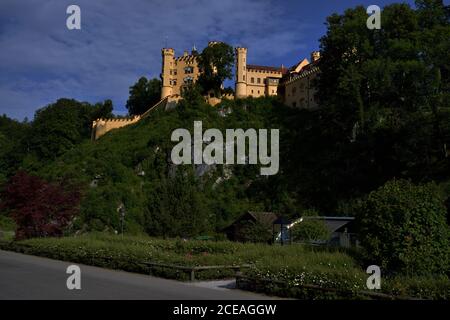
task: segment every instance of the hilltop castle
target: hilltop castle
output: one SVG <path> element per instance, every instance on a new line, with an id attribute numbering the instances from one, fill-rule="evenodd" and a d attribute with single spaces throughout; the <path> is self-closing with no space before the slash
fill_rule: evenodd
<path id="1" fill-rule="evenodd" d="M 236 64 L 235 75 L 235 98 L 239 98 L 269 96 L 279 95 L 287 105 L 294 107 L 305 108 L 313 108 L 317 106 L 314 98 L 315 90 L 312 85 L 312 81 L 318 74 L 317 62 L 320 58 L 320 53 L 316 51 L 311 54 L 311 63 L 307 59 L 303 59 L 290 68 L 247 64 L 247 48 L 237 47 L 235 50 Z M 198 53 L 194 48 L 190 54 L 186 50 L 181 57 L 175 57 L 175 52 L 173 48 L 162 48 L 162 70 L 161 74 L 162 84 L 162 88 L 161 99 L 171 96 L 177 96 L 182 94 L 183 90 L 196 82 L 201 72 L 198 66 Z M 209 42 L 208 47 L 218 43 L 216 42 Z"/>
<path id="2" fill-rule="evenodd" d="M 311 53 L 311 61 L 305 58 L 290 68 L 247 64 L 247 48 L 237 47 L 235 51 L 236 62 L 235 67 L 235 95 L 224 95 L 222 98 L 233 99 L 268 96 L 279 96 L 286 105 L 296 108 L 302 108 L 313 109 L 317 107 L 316 90 L 313 85 L 313 81 L 319 74 L 318 62 L 320 58 L 320 52 L 316 51 Z M 97 139 L 108 131 L 137 122 L 155 108 L 169 103 L 178 101 L 181 97 L 184 90 L 197 81 L 201 71 L 198 64 L 198 58 L 199 54 L 194 46 L 190 54 L 186 50 L 181 57 L 176 57 L 174 48 L 162 48 L 162 68 L 160 76 L 162 81 L 161 100 L 142 115 L 127 119 L 99 119 L 93 122 L 92 129 L 92 139 Z M 216 97 L 207 97 L 207 101 L 213 106 L 222 100 Z M 210 41 L 207 46 L 213 46 L 219 42 Z"/>

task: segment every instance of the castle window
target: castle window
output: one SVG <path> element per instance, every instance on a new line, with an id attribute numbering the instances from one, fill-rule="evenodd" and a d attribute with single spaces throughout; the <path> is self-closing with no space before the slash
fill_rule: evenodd
<path id="1" fill-rule="evenodd" d="M 251 91 L 252 95 L 254 92 L 252 89 Z"/>
<path id="2" fill-rule="evenodd" d="M 189 66 L 190 67 L 186 67 L 184 68 L 185 74 L 189 74 L 193 73 L 193 67 Z"/>
<path id="3" fill-rule="evenodd" d="M 258 94 L 260 94 L 260 90 L 258 90 Z"/>
<path id="4" fill-rule="evenodd" d="M 261 83 L 261 79 L 259 78 L 257 78 L 257 83 L 260 84 Z"/>
<path id="5" fill-rule="evenodd" d="M 243 81 L 245 81 L 245 75 L 243 75 Z"/>
<path id="6" fill-rule="evenodd" d="M 183 79 L 185 84 L 192 84 L 193 82 L 193 78 L 189 76 L 187 77 L 186 77 Z"/>
<path id="7" fill-rule="evenodd" d="M 251 77 L 251 83 L 254 83 L 254 77 Z"/>

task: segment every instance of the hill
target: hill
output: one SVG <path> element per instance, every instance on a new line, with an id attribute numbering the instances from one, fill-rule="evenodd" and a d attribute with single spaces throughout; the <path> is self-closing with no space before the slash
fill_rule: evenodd
<path id="1" fill-rule="evenodd" d="M 217 109 L 205 104 L 200 97 L 192 97 L 184 100 L 173 110 L 158 110 L 136 124 L 112 131 L 97 141 L 89 141 L 79 145 L 37 171 L 39 175 L 51 181 L 62 180 L 81 185 L 84 193 L 79 215 L 71 230 L 120 230 L 120 216 L 117 210 L 122 203 L 125 210 L 125 231 L 133 233 L 146 232 L 152 235 L 167 236 L 210 234 L 224 227 L 239 215 L 248 210 L 281 210 L 284 204 L 273 191 L 278 184 L 279 177 L 260 177 L 258 166 L 226 165 L 209 166 L 205 165 L 184 165 L 176 166 L 171 163 L 170 156 L 172 148 L 176 143 L 170 140 L 172 131 L 178 128 L 186 128 L 192 132 L 194 120 L 203 121 L 203 129 L 216 128 L 224 132 L 228 128 L 280 128 L 280 140 L 283 144 L 289 136 L 289 120 L 297 113 L 273 99 L 267 98 L 223 102 Z"/>

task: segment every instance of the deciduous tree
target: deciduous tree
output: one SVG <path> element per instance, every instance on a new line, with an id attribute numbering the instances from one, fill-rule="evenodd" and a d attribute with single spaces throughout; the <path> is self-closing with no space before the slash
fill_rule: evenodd
<path id="1" fill-rule="evenodd" d="M 76 187 L 70 187 L 62 183 L 50 183 L 36 176 L 30 175 L 23 171 L 19 171 L 15 176 L 11 178 L 1 195 L 1 208 L 9 213 L 16 223 L 17 227 L 16 234 L 16 239 L 22 239 L 35 237 L 58 236 L 62 235 L 65 227 L 69 224 L 77 213 L 81 195 Z"/>

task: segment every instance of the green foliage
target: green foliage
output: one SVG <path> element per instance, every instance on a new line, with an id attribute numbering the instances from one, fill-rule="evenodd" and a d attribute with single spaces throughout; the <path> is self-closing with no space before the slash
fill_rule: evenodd
<path id="1" fill-rule="evenodd" d="M 318 205 L 321 210 L 334 210 L 339 202 L 361 197 L 394 177 L 410 178 L 414 181 L 448 180 L 450 172 L 446 149 L 450 142 L 449 101 L 450 84 L 449 51 L 450 24 L 448 12 L 440 1 L 418 1 L 419 9 L 415 10 L 406 4 L 394 4 L 385 6 L 381 15 L 381 30 L 370 30 L 366 27 L 367 13 L 364 7 L 349 9 L 342 15 L 334 14 L 327 19 L 327 33 L 321 40 L 320 78 L 316 84 L 319 90 L 317 96 L 321 106 L 320 110 L 299 120 L 299 128 L 292 156 L 293 163 L 301 162 L 300 169 L 295 172 L 296 180 L 305 182 L 299 188 L 300 193 L 313 200 L 312 205 L 317 205 L 324 197 L 329 200 Z"/>
<path id="2" fill-rule="evenodd" d="M 370 262 L 381 266 L 387 270 L 411 274 L 448 273 L 450 248 L 449 235 L 449 228 L 445 221 L 446 211 L 436 185 L 430 184 L 417 186 L 405 180 L 393 180 L 371 193 L 367 200 L 363 202 L 358 216 L 359 230 L 359 237 L 362 245 L 366 250 Z"/>
<path id="3" fill-rule="evenodd" d="M 194 120 L 202 120 L 204 131 L 208 128 L 217 128 L 224 132 L 228 128 L 284 128 L 285 115 L 295 112 L 273 99 L 268 98 L 228 101 L 215 108 L 208 106 L 196 89 L 186 91 L 185 99 L 178 104 L 176 109 L 168 111 L 157 110 L 134 125 L 111 131 L 97 141 L 82 143 L 56 160 L 37 170 L 39 174 L 49 180 L 65 179 L 85 186 L 85 196 L 81 203 L 80 216 L 72 227 L 72 232 L 78 231 L 101 230 L 119 231 L 121 227 L 117 209 L 120 203 L 124 204 L 126 211 L 124 231 L 133 233 L 144 232 L 156 236 L 177 236 L 194 237 L 199 235 L 214 234 L 231 223 L 244 212 L 251 210 L 273 210 L 288 203 L 295 213 L 295 203 L 289 200 L 294 196 L 285 190 L 279 197 L 273 197 L 273 186 L 276 180 L 259 176 L 259 165 L 246 167 L 240 166 L 173 166 L 170 160 L 170 155 L 175 142 L 170 141 L 172 131 L 178 128 L 186 128 L 192 131 Z M 233 111 L 225 117 L 218 114 L 221 109 Z M 288 135 L 288 130 L 284 131 Z"/>
<path id="4" fill-rule="evenodd" d="M 245 242 L 262 243 L 268 243 L 272 241 L 273 237 L 272 233 L 272 229 L 270 225 L 269 226 L 257 221 L 253 222 L 254 221 L 242 221 L 243 225 L 239 231 L 239 235 L 237 236 Z"/>
<path id="5" fill-rule="evenodd" d="M 202 194 L 199 182 L 192 174 L 177 170 L 176 175 L 173 179 L 163 179 L 154 183 L 155 189 L 152 189 L 149 193 L 148 213 L 146 217 L 146 230 L 149 234 L 161 236 L 176 237 L 174 236 L 190 237 L 201 234 L 208 231 L 210 224 L 208 220 L 209 216 L 207 209 L 207 204 Z"/>
<path id="6" fill-rule="evenodd" d="M 6 182 L 7 178 L 17 170 L 24 157 L 29 146 L 27 139 L 29 135 L 30 128 L 30 124 L 26 122 L 20 122 L 11 119 L 4 115 L 0 117 L 0 183 Z"/>
<path id="7" fill-rule="evenodd" d="M 102 103 L 96 103 L 93 107 L 92 111 L 90 111 L 90 119 L 92 120 L 96 120 L 102 118 L 114 118 L 114 116 L 112 112 L 113 110 L 113 104 L 111 100 L 107 99 Z"/>
<path id="8" fill-rule="evenodd" d="M 35 152 L 39 159 L 46 161 L 55 159 L 82 142 L 91 138 L 91 124 L 94 119 L 101 117 L 111 116 L 112 104 L 110 100 L 106 100 L 103 104 L 99 103 L 94 106 L 71 99 L 59 99 L 56 103 L 51 104 L 44 108 L 37 110 L 31 126 L 31 131 L 28 137 L 28 144 L 30 149 Z"/>
<path id="9" fill-rule="evenodd" d="M 300 222 L 292 228 L 291 233 L 292 231 L 292 236 L 294 241 L 306 242 L 317 241 L 326 241 L 330 239 L 330 233 L 325 223 L 321 220 L 304 219 L 304 220 Z"/>
<path id="10" fill-rule="evenodd" d="M 348 10 L 342 15 L 333 15 L 327 19 L 327 33 L 321 40 L 322 57 L 318 64 L 321 70 L 318 82 L 320 109 L 315 111 L 289 109 L 275 98 L 245 99 L 225 101 L 214 109 L 205 103 L 202 93 L 220 90 L 220 84 L 232 75 L 233 49 L 224 43 L 207 47 L 199 57 L 204 73 L 197 85 L 184 92 L 184 98 L 173 111 L 158 110 L 134 125 L 111 131 L 98 141 L 89 141 L 91 120 L 111 115 L 112 105 L 110 100 L 94 106 L 65 98 L 38 111 L 33 123 L 20 123 L 4 117 L 0 120 L 0 182 L 5 182 L 20 166 L 51 181 L 67 180 L 83 185 L 86 193 L 80 208 L 81 214 L 73 223 L 71 232 L 97 230 L 117 231 L 121 228 L 117 208 L 122 202 L 126 210 L 124 232 L 136 234 L 146 232 L 152 235 L 193 237 L 218 232 L 247 210 L 285 212 L 291 219 L 305 208 L 315 207 L 319 213 L 351 215 L 364 203 L 366 216 L 382 214 L 377 206 L 368 207 L 369 203 L 380 202 L 392 216 L 393 221 L 402 220 L 423 226 L 407 232 L 410 226 L 396 227 L 393 223 L 391 236 L 406 236 L 393 251 L 404 250 L 397 256 L 386 254 L 386 265 L 412 273 L 424 271 L 426 263 L 432 264 L 430 271 L 439 272 L 439 264 L 432 258 L 425 263 L 429 256 L 443 254 L 439 248 L 422 237 L 430 230 L 437 230 L 430 239 L 437 243 L 447 225 L 441 219 L 442 207 L 425 197 L 411 201 L 417 208 L 400 209 L 398 218 L 392 207 L 401 197 L 380 201 L 374 195 L 367 201 L 367 194 L 395 177 L 410 179 L 414 182 L 450 182 L 450 163 L 448 159 L 450 140 L 450 41 L 449 10 L 438 0 L 420 0 L 415 11 L 406 4 L 387 5 L 382 11 L 382 30 L 366 29 L 367 14 L 363 6 Z M 176 168 L 170 164 L 171 134 L 175 128 L 192 128 L 194 120 L 202 120 L 204 130 L 208 128 L 276 128 L 280 129 L 280 174 L 265 178 L 259 177 L 259 166 L 214 166 L 207 168 Z M 130 114 L 140 114 L 159 99 L 160 81 L 141 78 L 130 90 L 130 98 L 127 104 Z M 417 238 L 418 246 L 411 249 L 409 235 Z M 411 260 L 416 260 L 419 265 L 410 267 Z M 384 229 L 372 230 L 378 236 Z M 374 250 L 378 258 L 383 259 L 382 254 Z M 421 212 L 432 212 L 429 218 Z"/>
<path id="11" fill-rule="evenodd" d="M 142 114 L 159 101 L 161 96 L 161 87 L 162 85 L 160 80 L 155 78 L 149 80 L 145 77 L 141 77 L 134 85 L 130 87 L 129 93 L 130 95 L 127 101 L 126 106 L 130 115 L 138 115 Z"/>
<path id="12" fill-rule="evenodd" d="M 212 90 L 218 95 L 220 95 L 223 82 L 227 79 L 231 79 L 233 74 L 234 56 L 233 47 L 223 42 L 220 42 L 207 46 L 198 57 L 199 67 L 202 71 L 200 75 L 197 83 L 202 89 L 202 93 L 205 94 Z"/>
<path id="13" fill-rule="evenodd" d="M 0 241 L 0 249 L 17 251 L 66 261 L 147 274 L 182 280 L 188 280 L 188 274 L 179 270 L 159 268 L 149 268 L 141 262 L 148 262 L 186 266 L 231 265 L 251 264 L 252 268 L 244 269 L 244 276 L 261 281 L 259 288 L 251 288 L 268 293 L 296 298 L 311 299 L 364 298 L 358 292 L 366 289 L 365 284 L 367 275 L 350 256 L 342 252 L 330 252 L 322 250 L 312 250 L 303 245 L 275 246 L 248 243 L 244 244 L 225 241 L 186 241 L 177 239 L 165 240 L 142 237 L 118 236 L 97 233 L 75 237 L 31 239 L 17 242 Z M 427 299 L 448 299 L 450 280 L 446 277 L 403 277 L 383 277 L 382 292 L 396 296 L 409 296 Z M 234 277 L 234 272 L 227 270 L 213 270 L 196 272 L 196 278 L 200 280 L 223 279 Z M 314 289 L 307 289 L 303 286 L 315 286 L 320 288 L 335 289 L 339 292 L 330 292 Z"/>
<path id="14" fill-rule="evenodd" d="M 419 277 L 408 277 L 404 276 L 392 277 L 387 277 L 383 283 L 383 291 L 394 296 L 405 296 L 416 297 L 420 299 L 449 300 L 450 298 L 450 281 L 448 276 L 442 276 L 433 277 L 429 276 Z"/>
<path id="15" fill-rule="evenodd" d="M 16 229 L 16 226 L 13 219 L 5 215 L 0 215 L 0 230 L 3 231 L 12 231 Z"/>

